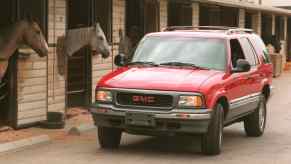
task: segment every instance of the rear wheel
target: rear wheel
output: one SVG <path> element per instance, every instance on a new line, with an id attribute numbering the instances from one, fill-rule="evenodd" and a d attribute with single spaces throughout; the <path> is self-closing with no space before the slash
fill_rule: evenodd
<path id="1" fill-rule="evenodd" d="M 98 135 L 99 143 L 101 147 L 101 148 L 108 149 L 115 149 L 119 147 L 121 138 L 122 132 L 120 129 L 104 127 L 98 127 Z"/>
<path id="2" fill-rule="evenodd" d="M 263 135 L 265 129 L 266 123 L 267 110 L 266 105 L 266 100 L 264 96 L 261 96 L 259 105 L 257 109 L 251 114 L 247 116 L 244 120 L 244 125 L 245 131 L 247 135 L 247 136 L 254 137 L 258 137 Z"/>
<path id="3" fill-rule="evenodd" d="M 217 104 L 214 110 L 212 119 L 208 129 L 208 132 L 202 136 L 202 143 L 201 148 L 202 146 L 202 152 L 207 155 L 216 155 L 220 154 L 222 148 L 223 138 L 223 132 L 224 124 L 223 126 L 224 118 L 224 110 L 222 105 L 221 104 Z"/>

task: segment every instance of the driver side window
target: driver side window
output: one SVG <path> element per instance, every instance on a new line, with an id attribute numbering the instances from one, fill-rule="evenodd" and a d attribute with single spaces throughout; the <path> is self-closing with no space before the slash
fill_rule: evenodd
<path id="1" fill-rule="evenodd" d="M 245 59 L 245 56 L 244 56 L 242 48 L 238 40 L 236 39 L 232 39 L 230 40 L 231 52 L 231 60 L 233 68 L 236 68 L 238 58 L 239 59 Z"/>

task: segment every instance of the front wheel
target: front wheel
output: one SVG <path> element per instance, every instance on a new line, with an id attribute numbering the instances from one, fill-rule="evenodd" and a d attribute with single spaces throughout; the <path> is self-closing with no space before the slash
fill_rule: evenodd
<path id="1" fill-rule="evenodd" d="M 119 147 L 121 138 L 122 132 L 120 129 L 104 127 L 98 127 L 98 135 L 99 143 L 101 147 L 101 148 L 108 149 L 115 149 Z"/>
<path id="2" fill-rule="evenodd" d="M 202 136 L 202 142 L 201 146 L 202 148 L 202 152 L 207 155 L 216 155 L 220 154 L 222 147 L 223 138 L 224 118 L 224 110 L 222 105 L 218 103 L 214 109 L 212 119 L 209 126 L 208 131 L 207 133 Z"/>
<path id="3" fill-rule="evenodd" d="M 255 111 L 251 114 L 247 116 L 244 120 L 244 125 L 245 131 L 247 135 L 247 136 L 254 137 L 258 137 L 263 135 L 265 129 L 266 123 L 267 109 L 266 104 L 266 100 L 264 96 L 261 96 L 259 105 Z"/>

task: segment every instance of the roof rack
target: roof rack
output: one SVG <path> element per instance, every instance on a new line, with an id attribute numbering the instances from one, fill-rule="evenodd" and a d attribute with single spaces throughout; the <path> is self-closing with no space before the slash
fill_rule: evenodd
<path id="1" fill-rule="evenodd" d="M 254 30 L 250 29 L 238 28 L 234 29 L 231 29 L 227 30 L 226 34 L 227 32 L 227 34 L 242 33 L 254 33 Z"/>
<path id="2" fill-rule="evenodd" d="M 193 30 L 197 31 L 206 30 L 210 30 L 225 31 L 225 32 L 227 35 L 241 33 L 251 33 L 255 32 L 251 29 L 247 29 L 235 27 L 219 26 L 170 26 L 165 28 L 164 27 L 163 31 L 171 31 L 188 30 Z"/>

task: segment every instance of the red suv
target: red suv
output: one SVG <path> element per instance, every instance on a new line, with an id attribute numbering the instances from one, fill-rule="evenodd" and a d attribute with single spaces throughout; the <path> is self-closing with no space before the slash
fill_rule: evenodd
<path id="1" fill-rule="evenodd" d="M 96 90 L 96 102 L 92 105 L 91 110 L 95 124 L 98 128 L 99 142 L 102 148 L 117 148 L 120 143 L 122 132 L 146 135 L 189 135 L 198 134 L 202 136 L 202 152 L 209 155 L 215 155 L 221 152 L 223 137 L 223 128 L 233 123 L 244 121 L 246 136 L 258 137 L 264 133 L 266 122 L 266 102 L 270 96 L 272 77 L 272 67 L 264 44 L 258 35 L 254 34 L 252 30 L 220 27 L 169 27 L 163 32 L 147 34 L 140 42 L 130 62 L 126 62 L 125 56 L 119 55 L 114 59 L 119 68 L 103 77 L 97 85 Z"/>

